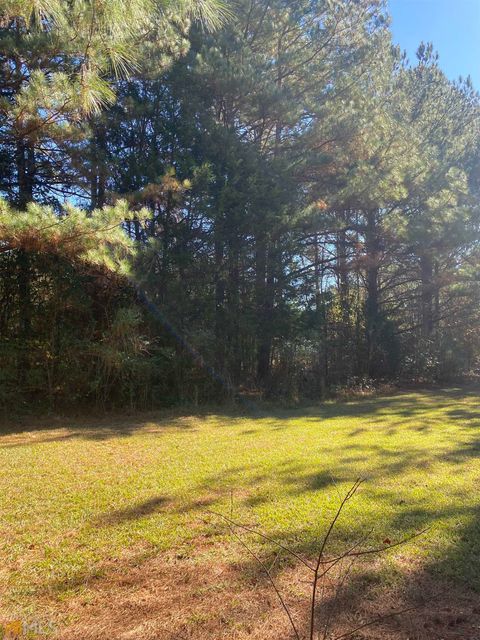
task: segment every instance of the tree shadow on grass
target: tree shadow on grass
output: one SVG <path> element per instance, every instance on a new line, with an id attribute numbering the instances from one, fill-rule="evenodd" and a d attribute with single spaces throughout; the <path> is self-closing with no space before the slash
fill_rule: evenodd
<path id="1" fill-rule="evenodd" d="M 405 577 L 391 579 L 390 574 L 382 573 L 377 565 L 367 564 L 351 576 L 339 594 L 327 592 L 322 605 L 322 615 L 331 615 L 333 619 L 350 628 L 363 619 L 391 613 L 404 607 L 419 606 L 418 612 L 410 613 L 406 621 L 397 622 L 397 618 L 381 624 L 377 635 L 367 637 L 390 638 L 389 633 L 409 633 L 408 637 L 427 639 L 471 637 L 460 633 L 466 633 L 472 621 L 480 624 L 480 618 L 473 620 L 471 615 L 475 606 L 480 605 L 480 598 L 472 590 L 480 590 L 478 580 L 480 550 L 479 507 L 469 507 L 456 504 L 432 511 L 413 504 L 407 504 L 398 508 L 396 515 L 385 522 L 382 531 L 404 531 L 406 535 L 429 525 L 434 525 L 437 519 L 451 519 L 457 516 L 469 516 L 469 524 L 458 529 L 458 539 L 439 557 L 430 557 L 419 567 L 407 565 Z M 98 524 L 104 525 L 119 524 L 166 511 L 183 512 L 206 510 L 209 501 L 202 503 L 197 501 L 181 507 L 168 498 L 160 496 L 107 515 Z M 301 527 L 294 526 L 277 534 L 277 540 L 308 560 L 314 558 L 330 520 L 328 516 L 316 532 L 308 525 Z M 240 532 L 248 540 L 264 563 L 271 568 L 271 574 L 277 579 L 291 564 L 282 552 L 279 560 L 274 561 L 278 550 L 273 544 L 260 542 L 257 536 Z M 243 559 L 234 561 L 236 567 L 247 582 L 268 587 L 268 579 L 259 565 L 245 554 Z M 81 572 L 63 585 L 59 581 L 48 587 L 58 592 L 88 586 L 102 574 L 93 570 L 89 575 Z M 335 531 L 344 545 L 351 545 L 369 530 L 368 518 L 363 522 L 358 521 L 353 529 Z M 225 549 L 225 537 L 229 537 L 229 528 L 218 519 L 217 535 L 223 540 L 221 549 Z M 382 537 L 377 533 L 364 546 L 382 547 Z M 232 480 L 241 469 L 237 467 L 233 475 L 223 472 L 219 474 L 219 483 Z M 320 489 L 338 479 L 320 474 Z M 411 544 L 418 547 L 429 544 L 428 532 Z M 421 608 L 435 597 L 426 616 Z M 192 560 L 196 552 L 194 539 L 188 553 Z M 408 557 L 410 544 L 400 548 L 403 556 Z M 466 584 L 470 589 L 457 592 L 456 584 Z M 282 470 L 285 475 L 295 467 L 286 464 Z M 249 508 L 249 497 L 242 498 L 243 506 Z M 466 606 L 470 607 L 467 618 L 462 612 Z M 310 488 L 305 484 L 305 491 L 314 490 L 315 480 Z M 390 500 L 395 501 L 397 496 L 391 495 Z M 236 542 L 231 535 L 232 546 Z M 115 571 L 124 570 L 116 566 Z"/>
<path id="2" fill-rule="evenodd" d="M 458 443 L 453 442 L 438 452 L 431 452 L 428 448 L 408 449 L 386 449 L 380 445 L 355 443 L 352 448 L 354 462 L 373 458 L 377 461 L 368 469 L 367 484 L 375 489 L 372 505 L 376 500 L 386 503 L 385 521 L 372 523 L 388 536 L 407 536 L 426 527 L 431 529 L 431 534 L 436 542 L 430 544 L 428 532 L 424 537 L 425 545 L 430 548 L 425 565 L 428 572 L 437 572 L 444 577 L 463 582 L 473 589 L 480 591 L 480 499 L 472 504 L 472 499 L 465 503 L 462 492 L 452 495 L 448 505 L 436 506 L 436 486 L 433 474 L 442 472 L 436 467 L 437 463 L 453 462 L 461 464 L 480 457 L 480 435 Z M 340 459 L 333 470 L 322 468 L 312 471 L 310 465 L 300 463 L 294 459 L 285 462 L 276 469 L 274 477 L 269 477 L 269 489 L 265 492 L 260 491 L 255 495 L 239 496 L 240 506 L 248 508 L 267 504 L 272 494 L 285 495 L 300 496 L 305 495 L 352 482 L 354 472 L 351 467 L 352 454 Z M 282 542 L 294 545 L 294 550 L 307 556 L 314 552 L 317 539 L 311 525 L 291 527 L 279 532 Z M 219 478 L 209 477 L 203 483 L 204 487 L 222 486 L 224 491 L 236 486 L 239 470 L 233 473 L 223 472 Z M 344 540 L 350 535 L 360 535 L 362 527 L 368 527 L 367 517 L 363 522 L 357 521 L 351 531 L 346 530 L 340 522 L 339 532 Z M 402 481 L 407 471 L 421 468 L 424 474 L 419 476 L 412 487 L 405 488 Z M 447 535 L 436 536 L 437 522 L 452 523 Z M 265 476 L 253 474 L 248 477 L 248 486 L 255 487 L 260 485 Z M 389 490 L 378 489 L 386 477 L 391 481 Z M 395 478 L 399 483 L 399 490 L 395 491 Z"/>
<path id="3" fill-rule="evenodd" d="M 24 441 L 6 443 L 2 446 L 22 446 L 29 443 L 62 441 L 77 438 L 100 441 L 116 437 L 129 437 L 147 426 L 160 431 L 167 429 L 196 429 L 192 422 L 216 419 L 219 429 L 226 422 L 238 419 L 242 427 L 242 419 L 267 421 L 264 426 L 276 430 L 286 428 L 289 421 L 301 418 L 307 423 L 338 418 L 371 416 L 373 422 L 382 422 L 382 416 L 391 419 L 393 414 L 402 419 L 416 417 L 433 409 L 445 409 L 451 406 L 453 401 L 477 396 L 475 391 L 456 389 L 403 391 L 387 396 L 376 396 L 359 400 L 327 402 L 313 406 L 301 406 L 291 409 L 265 403 L 256 405 L 251 403 L 218 407 L 180 408 L 129 415 L 121 414 L 106 415 L 100 418 L 71 418 L 49 417 L 39 418 L 27 417 L 4 419 L 0 422 L 0 436 L 33 435 Z M 480 422 L 480 412 L 456 408 L 447 413 L 450 417 Z M 249 428 L 241 432 L 246 436 L 254 435 L 256 430 Z M 41 434 L 60 430 L 65 433 L 41 436 Z M 350 435 L 359 435 L 362 430 L 356 429 Z M 477 422 L 468 425 L 477 426 Z"/>
<path id="4" fill-rule="evenodd" d="M 440 575 L 446 576 L 454 581 L 470 587 L 479 594 L 478 601 L 480 606 L 480 504 L 472 508 L 465 508 L 464 513 L 468 514 L 468 521 L 466 525 L 455 526 L 453 539 L 445 551 L 428 565 L 430 571 Z M 454 510 L 455 515 L 458 510 Z"/>
<path id="5" fill-rule="evenodd" d="M 424 560 L 421 556 L 409 558 L 412 546 L 420 548 L 439 544 L 429 540 L 429 531 L 386 554 L 399 554 L 399 559 L 394 565 L 375 561 L 386 556 L 382 553 L 364 557 L 352 572 L 348 569 L 328 581 L 320 599 L 317 623 L 320 630 L 325 623 L 341 633 L 361 625 L 367 620 L 379 620 L 372 635 L 358 636 L 378 639 L 408 637 L 420 640 L 477 639 L 480 623 L 480 505 L 466 506 L 460 504 L 435 510 L 429 510 L 407 505 L 386 526 L 410 532 L 431 524 L 433 530 L 436 520 L 468 515 L 468 524 L 459 526 L 453 544 L 429 555 Z M 325 530 L 313 538 L 309 529 L 290 532 L 279 540 L 281 544 L 311 563 L 315 561 L 315 554 L 322 545 Z M 264 543 L 251 534 L 247 541 L 265 566 L 272 567 L 270 574 L 276 580 L 293 558 L 270 542 Z M 266 585 L 269 579 L 259 562 L 246 556 L 241 565 L 246 575 L 257 575 Z M 345 543 L 346 550 L 355 544 L 362 534 L 361 529 L 351 532 Z M 355 549 L 382 548 L 381 541 L 371 539 Z M 389 544 L 398 540 L 383 540 Z M 275 560 L 278 553 L 283 560 Z M 403 609 L 406 614 L 397 616 Z M 327 557 L 332 553 L 328 548 Z"/>
<path id="6" fill-rule="evenodd" d="M 480 505 L 468 506 L 459 503 L 434 511 L 424 509 L 421 504 L 398 504 L 398 495 L 391 494 L 398 514 L 384 523 L 386 530 L 404 531 L 405 535 L 424 526 L 434 525 L 437 519 L 459 520 L 452 542 L 438 557 L 433 556 L 425 561 L 425 570 L 432 574 L 437 573 L 458 582 L 467 583 L 471 589 L 480 590 L 479 576 L 480 538 Z M 207 478 L 199 485 L 192 488 L 192 496 L 207 490 L 214 494 L 211 500 L 203 502 L 195 500 L 179 505 L 164 496 L 153 497 L 141 503 L 131 505 L 100 517 L 94 524 L 101 526 L 121 525 L 143 517 L 171 511 L 186 513 L 205 509 L 217 499 L 228 495 L 231 488 L 238 487 L 239 476 L 248 472 L 248 477 L 244 484 L 249 488 L 260 486 L 265 477 L 260 468 L 256 471 L 250 465 L 224 470 Z M 473 437 L 467 442 L 458 443 L 445 453 L 431 454 L 426 450 L 389 450 L 377 445 L 365 446 L 358 442 L 345 447 L 356 453 L 356 457 L 376 455 L 381 461 L 370 470 L 370 483 L 374 484 L 377 479 L 399 477 L 409 468 L 417 467 L 427 470 L 429 461 L 436 460 L 463 462 L 469 458 L 477 458 L 480 454 L 480 438 Z M 313 470 L 304 464 L 299 464 L 294 460 L 287 460 L 275 471 L 275 481 L 287 488 L 287 495 L 311 494 L 337 483 L 353 480 L 351 465 L 338 464 L 333 475 L 328 469 Z M 311 556 L 318 544 L 318 536 L 311 525 L 293 526 L 280 532 L 280 540 L 291 546 L 296 552 Z M 106 439 L 120 435 L 129 436 L 149 423 L 143 420 L 130 419 L 124 429 L 121 422 L 117 425 L 120 429 L 111 426 L 94 428 L 92 432 L 74 431 L 65 437 Z M 166 429 L 193 429 L 192 424 L 181 416 L 157 417 L 152 431 L 162 432 Z M 245 495 L 235 496 L 247 508 L 268 502 L 268 494 L 253 496 L 247 491 Z M 401 407 L 405 399 L 389 398 L 376 403 L 377 411 L 383 411 L 387 405 L 389 412 Z M 316 415 L 345 415 L 345 406 L 333 405 L 327 408 L 311 410 Z M 367 521 L 357 523 L 355 531 L 339 531 L 344 540 L 351 534 L 360 534 L 363 526 L 368 527 Z M 419 413 L 432 409 L 430 401 L 421 403 L 413 410 Z M 460 521 L 468 518 L 467 526 Z M 293 412 L 290 417 L 296 418 L 297 414 Z M 360 414 L 357 409 L 352 415 Z M 367 402 L 367 406 L 372 406 L 372 402 Z"/>
<path id="7" fill-rule="evenodd" d="M 291 640 L 293 636 L 267 576 L 264 571 L 232 537 L 232 550 L 226 558 L 224 540 L 217 550 L 214 544 L 208 557 L 197 557 L 195 548 L 173 560 L 160 554 L 156 557 L 149 556 L 141 562 L 124 559 L 97 572 L 80 572 L 69 581 L 70 588 L 82 590 L 91 586 L 98 604 L 91 609 L 78 609 L 83 613 L 78 622 L 86 629 L 94 621 L 94 627 L 128 630 L 133 637 L 139 637 L 139 630 L 159 621 L 172 632 L 178 631 L 179 637 L 200 638 L 228 637 L 227 621 L 240 637 L 261 637 L 267 640 Z M 317 629 L 322 631 L 325 623 L 338 635 L 366 622 L 385 617 L 382 621 L 354 637 L 381 640 L 390 640 L 407 637 L 418 640 L 474 640 L 480 619 L 474 594 L 458 589 L 451 582 L 431 578 L 421 567 L 408 567 L 405 574 L 392 576 L 376 562 L 361 562 L 339 588 L 342 571 L 320 591 L 317 612 Z M 307 637 L 311 583 L 309 575 L 301 565 L 281 557 L 274 562 L 276 553 L 252 546 L 267 566 L 280 589 L 299 629 Z M 246 609 L 248 621 L 247 629 L 237 608 L 230 605 L 240 601 Z M 283 622 L 271 631 L 262 625 L 267 616 Z M 203 602 L 205 616 L 192 616 L 192 612 Z M 390 614 L 409 608 L 407 614 L 396 616 Z M 84 638 L 80 627 L 77 635 L 64 637 Z M 104 639 L 101 630 L 91 638 Z M 54 592 L 62 589 L 62 583 L 53 585 Z M 216 615 L 221 602 L 225 604 L 220 615 Z M 259 636 L 255 633 L 262 627 L 266 635 Z M 262 604 L 258 607 L 251 606 L 255 600 Z M 207 621 L 211 623 L 208 630 L 203 629 Z M 156 605 L 161 597 L 161 606 Z M 166 637 L 161 633 L 155 637 Z"/>
<path id="8" fill-rule="evenodd" d="M 133 521 L 143 517 L 161 513 L 171 503 L 171 499 L 164 496 L 157 496 L 141 502 L 119 509 L 107 513 L 95 518 L 93 524 L 96 526 L 113 526 Z"/>
<path id="9" fill-rule="evenodd" d="M 103 418 L 96 420 L 62 420 L 56 419 L 49 422 L 28 422 L 20 424 L 14 423 L 0 425 L 0 436 L 11 436 L 4 442 L 0 442 L 0 448 L 12 448 L 46 443 L 63 442 L 78 439 L 100 442 L 115 438 L 127 438 L 142 431 L 150 433 L 161 433 L 178 430 L 193 431 L 197 430 L 193 423 L 199 417 L 190 415 L 152 415 L 148 414 L 134 418 Z"/>
<path id="10" fill-rule="evenodd" d="M 299 474 L 298 476 L 294 476 L 290 471 L 284 471 L 281 475 L 281 482 L 289 488 L 289 493 L 292 495 L 299 495 L 308 492 L 315 492 L 337 484 L 341 481 L 340 475 L 323 470 L 315 472 Z"/>

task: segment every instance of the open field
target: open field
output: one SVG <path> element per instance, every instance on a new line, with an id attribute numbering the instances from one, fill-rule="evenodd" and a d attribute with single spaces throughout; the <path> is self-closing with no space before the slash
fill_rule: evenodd
<path id="1" fill-rule="evenodd" d="M 383 613 L 374 602 L 383 591 L 382 604 L 388 609 L 398 602 L 431 594 L 433 585 L 444 590 L 427 605 L 428 612 L 409 615 L 406 623 L 393 623 L 368 637 L 480 638 L 480 397 L 471 391 L 447 389 L 380 397 L 293 410 L 233 412 L 161 413 L 119 418 L 60 420 L 5 424 L 0 439 L 0 597 L 0 619 L 53 621 L 58 638 L 210 638 L 289 638 L 288 630 L 271 590 L 253 561 L 212 510 L 257 527 L 309 559 L 348 486 L 360 475 L 368 480 L 340 518 L 329 552 L 334 553 L 373 529 L 368 545 L 381 545 L 387 540 L 396 541 L 427 526 L 430 530 L 418 539 L 356 569 L 349 584 L 358 611 Z M 274 571 L 287 591 L 295 614 L 300 616 L 304 607 L 305 577 L 296 565 L 279 558 Z M 270 558 L 273 548 L 245 538 L 263 557 Z M 406 626 L 424 621 L 422 635 Z"/>

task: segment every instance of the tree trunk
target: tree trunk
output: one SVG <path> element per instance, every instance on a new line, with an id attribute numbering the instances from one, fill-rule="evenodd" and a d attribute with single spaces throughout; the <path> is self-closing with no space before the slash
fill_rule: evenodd
<path id="1" fill-rule="evenodd" d="M 318 389 L 321 398 L 325 398 L 328 376 L 328 332 L 325 303 L 323 293 L 323 279 L 324 275 L 323 270 L 320 266 L 319 235 L 316 232 L 314 240 L 314 265 L 315 287 L 315 308 L 319 332 L 318 369 L 319 376 Z M 324 258 L 322 250 L 322 263 Z"/>
<path id="2" fill-rule="evenodd" d="M 264 386 L 268 379 L 270 374 L 271 342 L 271 336 L 269 312 L 270 305 L 269 301 L 271 297 L 271 274 L 268 273 L 267 266 L 267 236 L 263 230 L 257 235 L 255 260 L 256 262 L 256 303 L 257 325 L 257 379 L 260 385 Z"/>
<path id="3" fill-rule="evenodd" d="M 241 377 L 242 365 L 242 361 L 240 337 L 240 329 L 239 320 L 241 312 L 240 295 L 240 279 L 239 250 L 234 240 L 229 247 L 230 258 L 229 265 L 229 285 L 228 290 L 229 312 L 229 333 L 228 340 L 230 348 L 230 358 L 229 356 L 231 375 L 235 384 L 239 383 Z"/>
<path id="4" fill-rule="evenodd" d="M 337 233 L 336 242 L 337 264 L 337 275 L 340 309 L 341 326 L 339 333 L 340 342 L 339 349 L 339 377 L 343 382 L 347 378 L 351 370 L 350 333 L 350 313 L 349 286 L 347 256 L 347 239 L 345 227 Z M 340 215 L 342 225 L 346 226 L 347 212 L 342 212 Z"/>
<path id="5" fill-rule="evenodd" d="M 19 384 L 21 388 L 25 386 L 30 366 L 29 341 L 31 339 L 32 321 L 31 276 L 31 265 L 30 256 L 26 250 L 20 249 L 17 256 L 19 313 L 18 333 L 19 347 L 18 374 Z M 33 201 L 33 189 L 35 169 L 35 157 L 33 144 L 24 137 L 19 137 L 16 146 L 16 163 L 18 187 L 18 205 L 21 210 L 25 210 L 29 202 Z"/>
<path id="6" fill-rule="evenodd" d="M 366 214 L 365 237 L 366 261 L 366 286 L 367 290 L 366 307 L 366 325 L 368 357 L 368 375 L 373 378 L 377 377 L 380 369 L 379 356 L 379 336 L 380 322 L 378 281 L 379 271 L 380 247 L 377 226 L 377 214 L 376 210 L 368 210 Z"/>
<path id="7" fill-rule="evenodd" d="M 106 155 L 107 151 L 106 140 L 106 133 L 105 126 L 100 122 L 92 121 L 91 125 L 93 132 L 90 144 L 91 148 L 91 171 L 90 180 L 91 202 L 91 209 L 102 208 L 106 202 L 106 180 L 107 176 L 106 167 Z"/>
<path id="8" fill-rule="evenodd" d="M 432 336 L 434 325 L 434 290 L 433 273 L 434 267 L 432 257 L 430 253 L 425 253 L 420 258 L 421 288 L 421 328 L 422 338 L 429 341 Z"/>
<path id="9" fill-rule="evenodd" d="M 222 231 L 218 218 L 215 223 L 214 236 L 215 279 L 215 339 L 216 365 L 219 371 L 223 372 L 225 367 L 225 311 L 224 307 L 225 295 L 224 262 L 224 244 L 222 238 Z"/>

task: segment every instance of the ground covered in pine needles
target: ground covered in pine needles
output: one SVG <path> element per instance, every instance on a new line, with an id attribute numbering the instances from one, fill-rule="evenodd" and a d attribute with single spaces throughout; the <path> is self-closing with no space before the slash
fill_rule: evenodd
<path id="1" fill-rule="evenodd" d="M 326 551 L 332 557 L 362 540 L 358 548 L 385 547 L 425 529 L 422 535 L 383 554 L 363 557 L 350 567 L 343 563 L 321 585 L 317 627 L 337 637 L 380 616 L 381 623 L 356 632 L 355 638 L 480 638 L 480 397 L 472 391 L 446 389 L 330 403 L 308 408 L 275 410 L 249 404 L 235 410 L 173 412 L 105 418 L 5 421 L 0 434 L 0 622 L 18 620 L 62 640 L 166 639 L 171 638 L 285 640 L 295 637 L 266 574 L 250 551 L 269 569 L 301 633 L 306 634 L 311 576 L 298 557 L 311 562 L 340 501 L 357 476 L 367 480 L 341 514 Z M 277 540 L 296 554 L 295 559 L 255 533 L 230 528 L 223 516 Z M 410 610 L 400 617 L 387 617 L 405 608 Z"/>

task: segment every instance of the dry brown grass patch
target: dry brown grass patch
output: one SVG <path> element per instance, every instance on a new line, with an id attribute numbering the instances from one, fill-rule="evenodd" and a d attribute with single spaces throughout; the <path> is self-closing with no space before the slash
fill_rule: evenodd
<path id="1" fill-rule="evenodd" d="M 253 565 L 228 560 L 228 548 L 219 549 L 213 561 L 211 551 L 199 539 L 198 552 L 194 557 L 162 555 L 149 559 L 137 566 L 113 566 L 108 574 L 90 584 L 88 590 L 57 609 L 58 619 L 69 620 L 61 625 L 54 640 L 160 640 L 172 638 L 194 640 L 291 640 L 292 633 L 287 620 L 267 580 Z M 324 612 L 332 608 L 332 630 L 340 634 L 364 621 L 410 606 L 418 606 L 416 610 L 402 616 L 391 618 L 357 633 L 353 638 L 375 640 L 477 640 L 480 636 L 480 599 L 478 595 L 433 578 L 417 567 L 406 568 L 401 586 L 383 587 L 377 575 L 379 560 L 362 565 L 352 576 L 343 593 L 335 596 L 336 584 L 333 580 L 321 595 L 319 610 Z M 276 577 L 296 621 L 305 621 L 299 628 L 307 630 L 310 586 L 308 573 L 303 567 L 296 565 L 281 568 Z"/>

